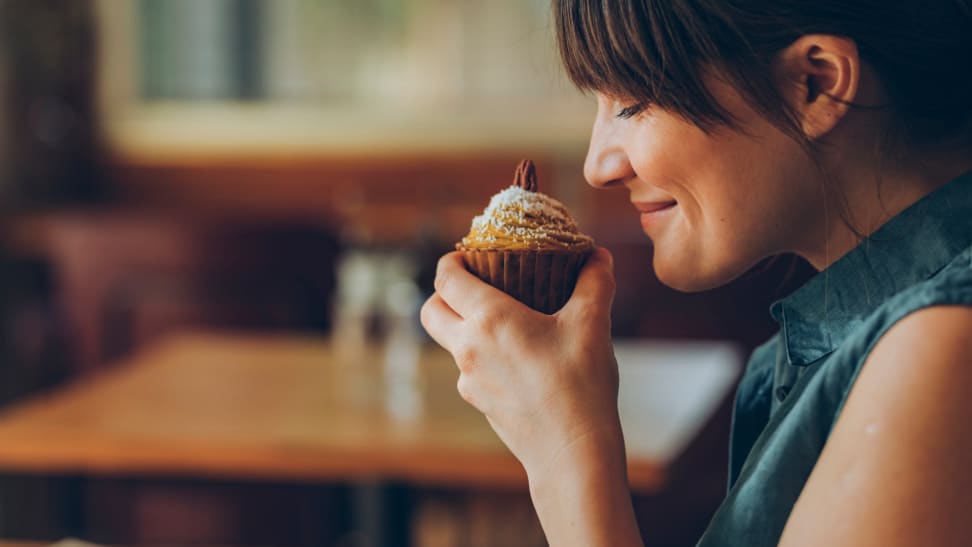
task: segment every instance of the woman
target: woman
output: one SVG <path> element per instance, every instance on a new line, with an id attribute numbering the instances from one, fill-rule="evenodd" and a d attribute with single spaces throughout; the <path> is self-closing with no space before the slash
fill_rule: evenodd
<path id="1" fill-rule="evenodd" d="M 562 58 L 573 82 L 596 95 L 598 107 L 584 172 L 591 186 L 626 189 L 654 246 L 653 268 L 664 283 L 690 292 L 726 284 L 768 256 L 791 251 L 808 260 L 821 273 L 771 309 L 781 331 L 753 354 L 737 394 L 732 437 L 730 490 L 699 545 L 806 546 L 972 545 L 972 404 L 972 202 L 972 47 L 972 4 L 967 0 L 556 0 L 554 9 Z M 466 273 L 456 253 L 440 260 L 435 293 L 423 307 L 422 320 L 429 333 L 457 358 L 460 394 L 480 410 L 527 470 L 532 498 L 551 546 L 641 545 L 627 489 L 623 445 L 616 404 L 617 372 L 608 332 L 613 286 L 610 254 L 598 249 L 585 268 L 570 302 L 553 317 L 535 313 Z"/>

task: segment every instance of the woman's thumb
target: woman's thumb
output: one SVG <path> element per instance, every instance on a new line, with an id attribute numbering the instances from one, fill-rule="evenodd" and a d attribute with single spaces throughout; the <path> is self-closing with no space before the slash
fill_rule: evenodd
<path id="1" fill-rule="evenodd" d="M 609 317 L 615 290 L 615 282 L 613 268 L 613 258 L 610 252 L 602 247 L 597 247 L 588 258 L 580 273 L 572 295 L 570 299 L 561 311 L 562 313 L 577 314 L 588 316 L 594 314 Z"/>

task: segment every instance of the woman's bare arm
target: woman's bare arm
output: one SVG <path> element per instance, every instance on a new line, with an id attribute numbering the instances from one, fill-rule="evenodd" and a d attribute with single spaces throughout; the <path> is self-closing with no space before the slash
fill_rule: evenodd
<path id="1" fill-rule="evenodd" d="M 576 446 L 564 452 L 548 469 L 530 475 L 530 493 L 549 544 L 556 547 L 568 546 L 587 547 L 641 547 L 642 542 L 632 506 L 626 471 L 624 448 L 619 424 L 616 430 L 608 428 L 578 442 Z"/>

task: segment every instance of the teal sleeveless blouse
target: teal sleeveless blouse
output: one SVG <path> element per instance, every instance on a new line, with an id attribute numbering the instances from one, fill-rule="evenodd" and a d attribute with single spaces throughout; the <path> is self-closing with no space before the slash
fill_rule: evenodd
<path id="1" fill-rule="evenodd" d="M 781 327 L 776 335 L 753 352 L 737 391 L 731 438 L 729 492 L 698 544 L 702 547 L 731 546 L 763 547 L 777 545 L 787 519 L 837 419 L 865 359 L 881 336 L 900 319 L 915 311 L 934 305 L 972 305 L 972 172 L 941 187 L 893 218 L 858 246 L 786 298 L 771 305 L 771 314 Z"/>

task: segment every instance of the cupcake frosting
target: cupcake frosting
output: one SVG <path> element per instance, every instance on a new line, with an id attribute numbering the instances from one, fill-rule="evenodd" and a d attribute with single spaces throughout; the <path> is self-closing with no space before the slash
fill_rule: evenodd
<path id="1" fill-rule="evenodd" d="M 469 234 L 461 240 L 460 248 L 484 250 L 518 250 L 573 251 L 590 249 L 593 245 L 593 238 L 579 232 L 575 222 L 561 202 L 537 191 L 532 162 L 524 161 L 517 171 L 517 184 L 512 185 L 493 196 L 483 213 L 473 219 Z"/>

